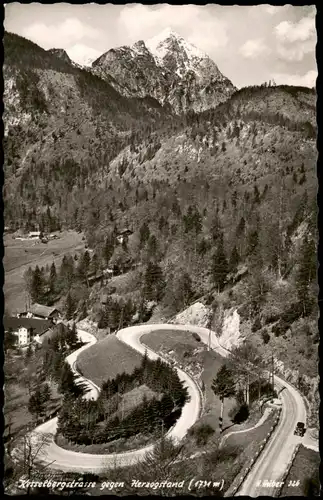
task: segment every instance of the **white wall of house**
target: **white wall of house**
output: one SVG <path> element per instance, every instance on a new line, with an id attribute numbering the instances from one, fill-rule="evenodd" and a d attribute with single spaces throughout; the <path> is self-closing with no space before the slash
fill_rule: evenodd
<path id="1" fill-rule="evenodd" d="M 20 327 L 18 330 L 18 341 L 19 345 L 26 345 L 31 342 L 30 330 L 29 330 L 25 327 Z"/>

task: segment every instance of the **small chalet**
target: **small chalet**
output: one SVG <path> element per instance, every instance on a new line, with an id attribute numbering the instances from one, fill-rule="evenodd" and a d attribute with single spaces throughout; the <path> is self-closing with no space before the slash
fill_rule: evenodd
<path id="1" fill-rule="evenodd" d="M 3 317 L 3 324 L 5 333 L 10 331 L 17 336 L 17 342 L 19 346 L 27 345 L 37 339 L 50 330 L 51 325 L 52 327 L 52 322 L 47 320 L 40 320 L 29 318 Z"/>
<path id="2" fill-rule="evenodd" d="M 29 311 L 24 311 L 17 314 L 18 318 L 23 318 L 21 317 L 48 320 L 53 322 L 57 322 L 61 317 L 60 312 L 54 307 L 50 307 L 35 303 L 30 307 Z"/>

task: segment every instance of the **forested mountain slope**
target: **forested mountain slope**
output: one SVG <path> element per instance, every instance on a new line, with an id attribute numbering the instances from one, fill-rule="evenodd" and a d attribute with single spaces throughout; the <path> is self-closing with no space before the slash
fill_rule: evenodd
<path id="1" fill-rule="evenodd" d="M 144 99 L 128 99 L 123 97 L 105 81 L 62 60 L 61 56 L 42 49 L 28 40 L 13 34 L 5 33 L 4 40 L 5 57 L 4 66 L 4 75 L 5 85 L 4 96 L 5 112 L 4 116 L 5 130 L 4 147 L 6 151 L 6 184 L 5 188 L 6 210 L 6 219 L 19 221 L 20 216 L 27 220 L 32 206 L 54 206 L 57 202 L 57 187 L 62 195 L 61 205 L 64 199 L 65 190 L 69 191 L 76 182 L 82 182 L 82 173 L 85 177 L 92 169 L 94 164 L 106 165 L 129 141 L 129 137 L 136 132 L 144 136 L 157 126 L 162 126 L 163 120 L 171 121 L 169 112 L 162 109 L 158 102 L 150 98 Z M 35 199 L 35 179 L 42 186 Z M 58 181 L 51 192 L 49 180 L 54 180 Z M 22 193 L 21 204 L 17 203 L 16 194 Z"/>
<path id="2" fill-rule="evenodd" d="M 46 51 L 19 36 L 6 33 L 4 38 L 5 54 L 5 190 L 5 224 L 13 229 L 30 230 L 38 226 L 47 232 L 59 227 L 72 228 L 85 232 L 89 247 L 94 251 L 96 268 L 110 266 L 135 270 L 121 293 L 143 307 L 143 303 L 155 301 L 164 317 L 169 317 L 203 295 L 213 307 L 215 319 L 220 310 L 238 308 L 242 319 L 242 330 L 291 367 L 310 377 L 317 376 L 317 345 L 316 212 L 316 94 L 312 88 L 264 85 L 236 90 L 224 103 L 203 112 L 176 115 L 169 104 L 163 106 L 152 97 L 130 98 L 115 90 L 122 84 L 105 75 L 105 80 L 69 63 L 62 55 Z M 81 288 L 76 284 L 69 294 L 70 303 L 82 300 L 83 307 L 98 319 L 111 318 L 112 313 L 99 303 L 100 289 L 82 289 L 82 299 L 77 294 Z M 128 242 L 116 244 L 116 233 L 126 227 L 134 231 Z M 236 272 L 243 269 L 241 281 L 235 280 Z M 91 259 L 86 255 L 87 268 Z"/>

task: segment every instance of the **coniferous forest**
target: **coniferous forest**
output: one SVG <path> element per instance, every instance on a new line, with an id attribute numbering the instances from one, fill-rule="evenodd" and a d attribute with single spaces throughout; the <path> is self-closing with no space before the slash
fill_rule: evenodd
<path id="1" fill-rule="evenodd" d="M 149 433 L 162 427 L 164 431 L 173 426 L 180 415 L 183 406 L 188 399 L 187 390 L 179 379 L 176 371 L 169 365 L 159 359 L 151 360 L 145 355 L 139 368 L 135 369 L 131 374 L 122 373 L 115 378 L 103 383 L 99 398 L 95 401 L 87 401 L 79 397 L 75 397 L 68 387 L 64 395 L 64 402 L 58 418 L 58 432 L 73 443 L 89 445 L 90 444 L 106 443 L 121 438 L 127 438 L 140 433 Z M 125 393 L 144 384 L 156 392 L 156 396 L 149 400 L 144 397 L 142 401 L 126 414 L 122 412 L 122 399 Z"/>

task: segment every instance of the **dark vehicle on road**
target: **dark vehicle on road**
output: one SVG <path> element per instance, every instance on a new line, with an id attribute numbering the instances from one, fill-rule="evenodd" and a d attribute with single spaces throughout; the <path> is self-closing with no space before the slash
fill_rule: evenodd
<path id="1" fill-rule="evenodd" d="M 305 424 L 302 422 L 298 422 L 295 429 L 294 434 L 295 435 L 297 435 L 303 437 L 306 431 Z"/>

